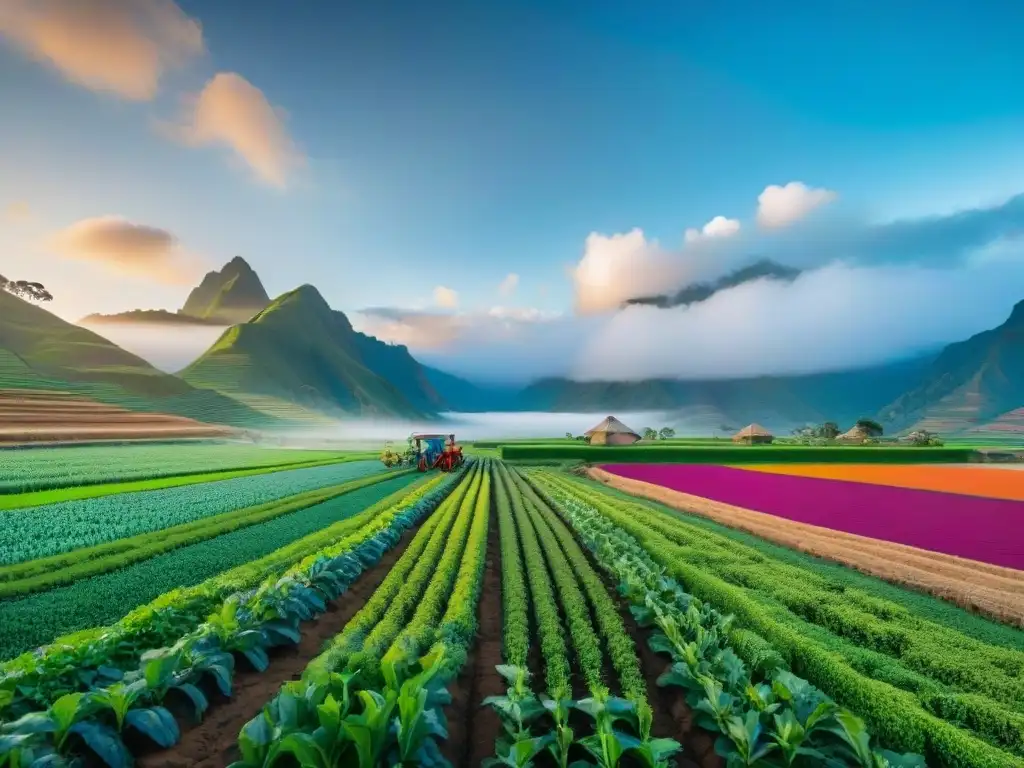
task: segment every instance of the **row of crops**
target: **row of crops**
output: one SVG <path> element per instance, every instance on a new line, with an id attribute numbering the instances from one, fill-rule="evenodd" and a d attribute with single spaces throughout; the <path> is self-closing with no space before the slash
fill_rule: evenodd
<path id="1" fill-rule="evenodd" d="M 799 559 L 775 556 L 765 547 L 555 470 L 477 459 L 452 475 L 367 474 L 264 501 L 15 563 L 0 569 L 0 660 L 0 731 L 0 766 L 167 764 L 219 764 L 227 753 L 236 766 L 423 766 L 462 765 L 553 766 L 820 766 L 1024 766 L 1024 646 L 980 621 L 942 622 L 943 613 L 896 587 L 874 589 Z M 480 650 L 500 645 L 500 657 Z"/>
<path id="2" fill-rule="evenodd" d="M 379 462 L 355 461 L 308 468 L 286 470 L 246 477 L 153 490 L 116 494 L 90 499 L 79 499 L 20 509 L 0 511 L 3 521 L 0 531 L 0 565 L 9 565 L 90 547 L 107 542 L 195 522 L 238 509 L 257 505 L 385 470 Z"/>
<path id="3" fill-rule="evenodd" d="M 769 718 L 751 715 L 795 697 L 791 684 L 815 693 L 799 709 L 805 714 L 826 696 L 860 716 L 856 728 L 866 728 L 888 747 L 923 755 L 931 766 L 1024 766 L 1024 653 L 1018 648 L 983 641 L 957 628 L 928 620 L 914 610 L 915 600 L 883 599 L 798 565 L 766 557 L 762 551 L 674 515 L 602 492 L 585 482 L 538 469 L 529 476 L 615 575 L 621 592 L 632 600 L 638 620 L 659 627 L 654 643 L 676 661 L 661 682 L 684 685 L 689 703 L 707 715 L 700 724 L 721 731 L 742 752 L 786 750 L 780 740 L 786 721 L 777 721 L 778 706 Z M 664 619 L 664 602 L 680 589 L 689 596 L 676 601 L 684 621 Z M 836 724 L 820 724 L 811 732 L 831 740 Z M 620 570 L 629 563 L 630 553 L 647 563 L 632 572 Z M 842 727 L 853 721 L 849 713 L 832 715 Z M 885 753 L 891 764 L 901 764 L 893 754 Z M 796 714 L 805 735 L 808 725 Z M 751 742 L 742 749 L 736 737 Z"/>
<path id="4" fill-rule="evenodd" d="M 458 486 L 460 502 L 467 492 L 461 476 L 434 476 L 411 491 L 401 491 L 345 521 L 250 565 L 230 570 L 191 589 L 173 589 L 111 626 L 82 633 L 2 665 L 0 681 L 0 765 L 69 765 L 82 757 L 115 766 L 131 765 L 138 744 L 167 749 L 181 739 L 182 725 L 202 718 L 218 695 L 229 696 L 240 669 L 258 673 L 268 670 L 279 648 L 299 644 L 305 624 L 320 615 L 401 540 L 403 533 L 426 519 L 433 521 L 453 505 L 448 496 Z"/>

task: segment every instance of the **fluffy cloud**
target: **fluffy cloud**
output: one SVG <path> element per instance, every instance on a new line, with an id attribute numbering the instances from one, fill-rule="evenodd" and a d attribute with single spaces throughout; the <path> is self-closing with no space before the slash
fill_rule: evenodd
<path id="1" fill-rule="evenodd" d="M 285 188 L 294 172 L 305 163 L 305 158 L 295 145 L 286 128 L 284 114 L 269 103 L 263 92 L 237 73 L 217 73 L 191 102 L 185 119 L 179 125 L 163 126 L 170 136 L 192 146 L 219 145 L 228 147 L 251 168 L 260 180 L 270 185 Z"/>
<path id="2" fill-rule="evenodd" d="M 654 377 L 681 378 L 722 378 L 838 370 L 870 365 L 967 337 L 1003 322 L 1014 302 L 1024 297 L 1024 242 L 1014 266 L 949 269 L 933 269 L 910 265 L 858 266 L 836 263 L 807 272 L 791 282 L 762 279 L 721 291 L 705 301 L 680 310 L 633 306 L 615 315 L 585 342 L 567 373 L 580 380 L 637 380 Z"/>
<path id="3" fill-rule="evenodd" d="M 436 286 L 433 293 L 434 300 L 437 306 L 449 309 L 454 309 L 458 304 L 458 295 L 456 291 L 450 288 L 443 286 Z"/>
<path id="4" fill-rule="evenodd" d="M 499 285 L 499 294 L 505 297 L 511 296 L 517 288 L 519 283 L 519 275 L 515 273 L 510 273 L 503 279 Z"/>
<path id="5" fill-rule="evenodd" d="M 0 5 L 0 33 L 34 59 L 47 62 L 69 80 L 93 90 L 113 93 L 131 100 L 151 100 L 157 92 L 160 78 L 167 71 L 204 52 L 202 29 L 198 21 L 189 17 L 171 0 L 4 0 Z"/>
<path id="6" fill-rule="evenodd" d="M 720 378 L 836 370 L 879 363 L 961 339 L 1002 323 L 1014 303 L 1024 298 L 1024 194 L 990 208 L 876 226 L 840 219 L 800 223 L 784 230 L 699 240 L 673 252 L 646 238 L 640 230 L 612 236 L 590 235 L 580 264 L 570 273 L 576 284 L 576 317 L 552 317 L 527 310 L 492 310 L 488 316 L 455 315 L 437 319 L 402 312 L 400 325 L 411 348 L 439 367 L 471 377 L 521 380 L 559 374 L 590 380 L 627 380 L 653 377 Z M 662 294 L 714 272 L 727 274 L 762 257 L 805 270 L 782 277 L 764 274 L 736 285 L 722 285 L 708 297 L 684 307 L 620 306 L 624 298 Z"/>
<path id="7" fill-rule="evenodd" d="M 626 299 L 662 293 L 668 284 L 677 285 L 686 269 L 675 254 L 662 248 L 657 241 L 648 241 L 642 230 L 636 228 L 627 233 L 608 236 L 592 232 L 586 239 L 583 257 L 572 272 L 576 297 L 575 308 L 578 314 L 593 314 L 618 309 Z"/>
<path id="8" fill-rule="evenodd" d="M 108 216 L 86 219 L 78 222 L 51 238 L 50 248 L 64 257 L 92 262 L 110 271 L 174 285 L 189 285 L 203 274 L 203 266 L 199 260 L 182 249 L 176 237 L 168 231 L 155 227 L 133 223 L 121 218 Z"/>
<path id="9" fill-rule="evenodd" d="M 765 228 L 778 228 L 787 226 L 803 218 L 815 209 L 832 202 L 837 198 L 837 193 L 823 188 L 810 188 L 798 181 L 793 181 L 784 186 L 770 185 L 758 196 L 757 222 Z"/>
<path id="10" fill-rule="evenodd" d="M 688 242 L 696 242 L 702 238 L 717 237 L 727 237 L 736 234 L 740 229 L 740 222 L 736 219 L 729 219 L 723 216 L 719 215 L 707 222 L 701 230 L 693 228 L 687 229 L 685 233 L 685 240 Z"/>

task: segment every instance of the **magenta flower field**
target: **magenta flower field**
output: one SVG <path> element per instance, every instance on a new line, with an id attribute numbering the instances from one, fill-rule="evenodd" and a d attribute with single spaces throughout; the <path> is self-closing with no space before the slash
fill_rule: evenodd
<path id="1" fill-rule="evenodd" d="M 698 496 L 796 521 L 1017 569 L 1024 569 L 1024 506 L 1023 502 L 843 481 L 774 474 L 713 465 L 615 464 L 602 467 L 610 473 Z"/>

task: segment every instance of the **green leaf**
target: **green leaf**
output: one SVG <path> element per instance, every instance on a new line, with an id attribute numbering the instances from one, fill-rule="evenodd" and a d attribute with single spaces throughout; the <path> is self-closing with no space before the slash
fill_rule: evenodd
<path id="1" fill-rule="evenodd" d="M 73 725 L 70 731 L 80 736 L 88 747 L 93 752 L 110 768 L 129 768 L 133 763 L 132 757 L 116 732 L 104 725 L 89 721 L 84 721 Z"/>
<path id="2" fill-rule="evenodd" d="M 284 737 L 281 742 L 280 752 L 292 754 L 303 768 L 331 768 L 330 760 L 310 734 L 299 732 L 295 732 Z"/>
<path id="3" fill-rule="evenodd" d="M 169 711 L 163 707 L 155 707 L 144 709 L 133 709 L 128 712 L 125 719 L 127 725 L 144 734 L 161 747 L 168 748 L 174 745 L 180 739 L 180 732 L 177 723 Z"/>

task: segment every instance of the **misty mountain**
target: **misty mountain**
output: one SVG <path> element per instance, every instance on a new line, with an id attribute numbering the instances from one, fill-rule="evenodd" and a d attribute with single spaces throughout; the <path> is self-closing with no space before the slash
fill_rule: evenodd
<path id="1" fill-rule="evenodd" d="M 802 270 L 782 265 L 767 259 L 763 259 L 753 264 L 730 273 L 711 283 L 695 283 L 687 286 L 675 293 L 646 297 L 640 297 L 627 300 L 624 305 L 644 305 L 662 308 L 681 307 L 705 301 L 717 292 L 749 282 L 764 278 L 787 281 L 792 281 L 801 274 Z"/>
<path id="2" fill-rule="evenodd" d="M 1015 305 L 1009 317 L 1002 325 L 946 347 L 926 370 L 919 385 L 909 389 L 880 409 L 880 417 L 897 428 L 921 428 L 946 434 L 984 427 L 988 422 L 1013 420 L 1008 415 L 1024 406 L 1024 300 Z"/>
<path id="3" fill-rule="evenodd" d="M 268 307 L 247 322 L 230 327 L 211 348 L 181 372 L 182 379 L 196 386 L 212 389 L 251 403 L 253 397 L 267 397 L 331 416 L 350 414 L 398 418 L 423 418 L 454 407 L 438 390 L 431 377 L 459 396 L 472 398 L 473 386 L 454 377 L 440 375 L 420 365 L 404 346 L 392 345 L 355 331 L 344 313 L 332 309 L 313 286 L 304 285 L 273 300 Z"/>
<path id="4" fill-rule="evenodd" d="M 67 322 L 47 310 L 0 290 L 0 389 L 30 389 L 72 393 L 133 410 L 165 412 L 207 422 L 214 421 L 235 426 L 274 426 L 276 420 L 215 392 L 198 390 L 179 378 L 158 370 L 145 360 L 92 331 Z"/>
<path id="5" fill-rule="evenodd" d="M 196 325 L 226 326 L 246 321 L 269 305 L 270 299 L 257 274 L 242 257 L 236 256 L 220 270 L 207 273 L 199 285 L 190 292 L 182 308 L 174 312 L 160 309 L 154 310 L 137 309 L 113 314 L 93 313 L 79 320 L 81 325 L 142 324 Z"/>
<path id="6" fill-rule="evenodd" d="M 863 369 L 795 376 L 765 376 L 756 378 L 695 381 L 660 379 L 632 382 L 580 382 L 556 378 L 543 380 L 523 389 L 516 404 L 523 410 L 559 411 L 575 410 L 593 412 L 660 411 L 686 419 L 688 414 L 700 413 L 702 422 L 740 426 L 756 421 L 782 434 L 801 424 L 831 420 L 850 425 L 857 419 L 875 414 L 886 403 L 911 387 L 917 386 L 934 358 L 929 355 Z"/>

